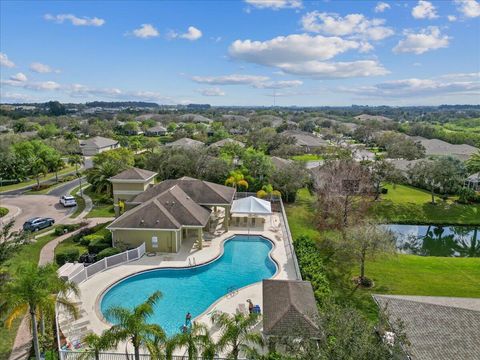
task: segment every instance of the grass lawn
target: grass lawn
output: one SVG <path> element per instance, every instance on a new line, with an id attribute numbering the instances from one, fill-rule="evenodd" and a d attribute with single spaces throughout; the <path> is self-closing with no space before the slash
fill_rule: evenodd
<path id="1" fill-rule="evenodd" d="M 9 209 L 8 209 L 4 207 L 0 207 L 0 218 L 1 218 L 5 216 L 9 213 Z"/>
<path id="2" fill-rule="evenodd" d="M 14 257 L 7 261 L 4 267 L 10 274 L 14 274 L 18 268 L 19 264 L 26 262 L 38 263 L 40 251 L 44 245 L 56 238 L 56 235 L 52 234 L 48 234 L 39 238 L 36 242 L 23 246 Z M 18 327 L 21 321 L 21 318 L 15 321 L 10 329 L 0 326 L 0 359 L 7 359 L 9 354 L 11 351 Z"/>
<path id="3" fill-rule="evenodd" d="M 36 184 L 36 179 L 31 180 L 15 184 L 3 186 L 0 187 L 0 192 L 14 190 L 27 186 Z M 75 166 L 66 166 L 66 167 L 58 172 L 58 175 L 60 175 L 72 172 L 75 170 Z M 51 179 L 55 178 L 55 173 L 49 173 L 45 176 L 40 177 L 40 181 L 50 180 Z"/>
<path id="4" fill-rule="evenodd" d="M 350 292 L 340 288 L 337 282 L 331 281 L 332 290 L 345 300 L 353 304 L 372 320 L 377 318 L 377 308 L 371 298 L 371 293 L 441 296 L 466 297 L 475 297 L 480 298 L 480 258 L 462 258 L 424 257 L 411 255 L 400 254 L 390 257 L 377 259 L 366 263 L 366 275 L 375 281 L 375 286 L 372 290 L 358 289 L 353 292 L 353 283 Z M 318 241 L 327 234 L 317 230 L 315 224 L 315 213 L 314 197 L 305 188 L 299 191 L 296 203 L 285 205 L 292 237 L 297 238 L 302 235 L 306 235 Z M 350 264 L 348 278 L 358 275 L 358 264 Z M 333 273 L 339 269 L 332 268 L 333 263 L 325 260 L 327 271 Z M 318 256 L 322 256 L 320 250 Z"/>
<path id="5" fill-rule="evenodd" d="M 313 154 L 304 154 L 300 155 L 296 155 L 291 157 L 292 160 L 304 162 L 320 160 L 324 159 L 323 158 L 321 155 Z"/>
<path id="6" fill-rule="evenodd" d="M 456 203 L 451 199 L 444 201 L 437 197 L 435 206 L 431 204 L 431 196 L 429 192 L 424 190 L 404 185 L 385 185 L 389 192 L 381 196 L 381 201 L 373 206 L 373 212 L 383 219 L 389 222 L 400 223 L 424 223 L 450 225 L 480 225 L 480 204 L 470 205 L 464 205 Z"/>
<path id="7" fill-rule="evenodd" d="M 90 187 L 84 191 L 91 198 L 93 202 L 93 206 L 92 210 L 88 213 L 87 218 L 108 217 L 114 217 L 115 215 L 114 208 L 113 204 L 107 204 L 102 202 L 102 196 L 96 193 Z"/>

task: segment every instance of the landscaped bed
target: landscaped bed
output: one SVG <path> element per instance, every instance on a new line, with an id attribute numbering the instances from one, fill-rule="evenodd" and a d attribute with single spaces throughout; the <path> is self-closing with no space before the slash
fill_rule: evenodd
<path id="1" fill-rule="evenodd" d="M 93 205 L 92 210 L 88 213 L 87 218 L 108 217 L 114 217 L 115 215 L 114 209 L 113 202 L 110 198 L 106 198 L 105 195 L 99 194 L 93 191 L 91 187 L 90 187 L 83 192 L 88 195 L 92 199 Z"/>

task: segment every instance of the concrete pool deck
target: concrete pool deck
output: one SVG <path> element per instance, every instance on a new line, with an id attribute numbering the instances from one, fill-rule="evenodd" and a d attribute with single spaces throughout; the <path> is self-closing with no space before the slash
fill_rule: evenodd
<path id="1" fill-rule="evenodd" d="M 79 304 L 80 318 L 76 320 L 72 319 L 63 312 L 59 310 L 59 320 L 60 328 L 70 342 L 80 341 L 86 333 L 91 332 L 99 334 L 111 326 L 103 319 L 100 310 L 100 301 L 106 290 L 119 281 L 136 273 L 148 270 L 173 267 L 178 268 L 198 265 L 212 261 L 222 254 L 224 241 L 235 235 L 253 235 L 262 236 L 270 240 L 274 245 L 270 254 L 278 269 L 273 279 L 297 279 L 297 274 L 285 232 L 282 216 L 279 212 L 265 217 L 265 221 L 262 228 L 230 227 L 229 231 L 224 231 L 210 240 L 204 241 L 203 250 L 195 248 L 193 239 L 186 240 L 178 253 L 164 253 L 153 256 L 144 256 L 137 260 L 111 268 L 96 274 L 79 284 L 80 294 L 79 299 L 74 300 Z M 218 338 L 218 330 L 212 327 L 210 316 L 211 312 L 215 310 L 233 314 L 238 311 L 240 303 L 248 307 L 246 300 L 251 299 L 253 303 L 262 306 L 262 289 L 261 282 L 257 282 L 228 294 L 218 300 L 194 320 L 204 323 L 210 328 L 213 338 Z M 120 344 L 117 349 L 124 352 L 125 344 Z"/>

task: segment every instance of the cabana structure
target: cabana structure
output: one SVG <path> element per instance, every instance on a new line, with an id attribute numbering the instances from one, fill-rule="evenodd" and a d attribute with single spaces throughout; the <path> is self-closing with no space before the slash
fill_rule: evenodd
<path id="1" fill-rule="evenodd" d="M 480 191 L 480 172 L 477 172 L 477 173 L 470 175 L 465 181 L 465 187 L 470 188 L 476 191 Z"/>
<path id="2" fill-rule="evenodd" d="M 257 225 L 257 216 L 261 216 L 260 220 L 263 221 L 258 224 L 263 226 L 264 216 L 272 215 L 271 204 L 269 201 L 263 200 L 253 196 L 248 197 L 244 198 L 233 201 L 231 209 L 232 217 L 232 222 L 234 226 L 256 227 Z"/>

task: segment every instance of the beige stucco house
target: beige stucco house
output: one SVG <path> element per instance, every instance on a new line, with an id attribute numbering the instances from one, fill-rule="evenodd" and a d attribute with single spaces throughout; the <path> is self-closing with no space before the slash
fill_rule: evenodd
<path id="1" fill-rule="evenodd" d="M 187 177 L 174 180 L 167 180 L 152 186 L 148 183 L 145 190 L 132 198 L 126 201 L 126 211 L 107 227 L 112 233 L 113 245 L 118 246 L 136 247 L 145 242 L 147 252 L 178 252 L 184 240 L 194 238 L 198 247 L 202 249 L 204 232 L 215 228 L 220 220 L 216 211 L 218 207 L 223 208 L 223 226 L 228 229 L 228 220 L 230 216 L 230 210 L 235 193 L 235 189 L 217 184 Z M 120 174 L 111 178 L 120 187 L 127 183 L 122 184 L 122 179 L 116 178 Z"/>
<path id="2" fill-rule="evenodd" d="M 114 176 L 109 179 L 112 184 L 115 213 L 118 217 L 120 213 L 120 202 L 126 203 L 145 191 L 154 184 L 155 177 L 158 173 L 138 168 L 130 168 Z"/>

